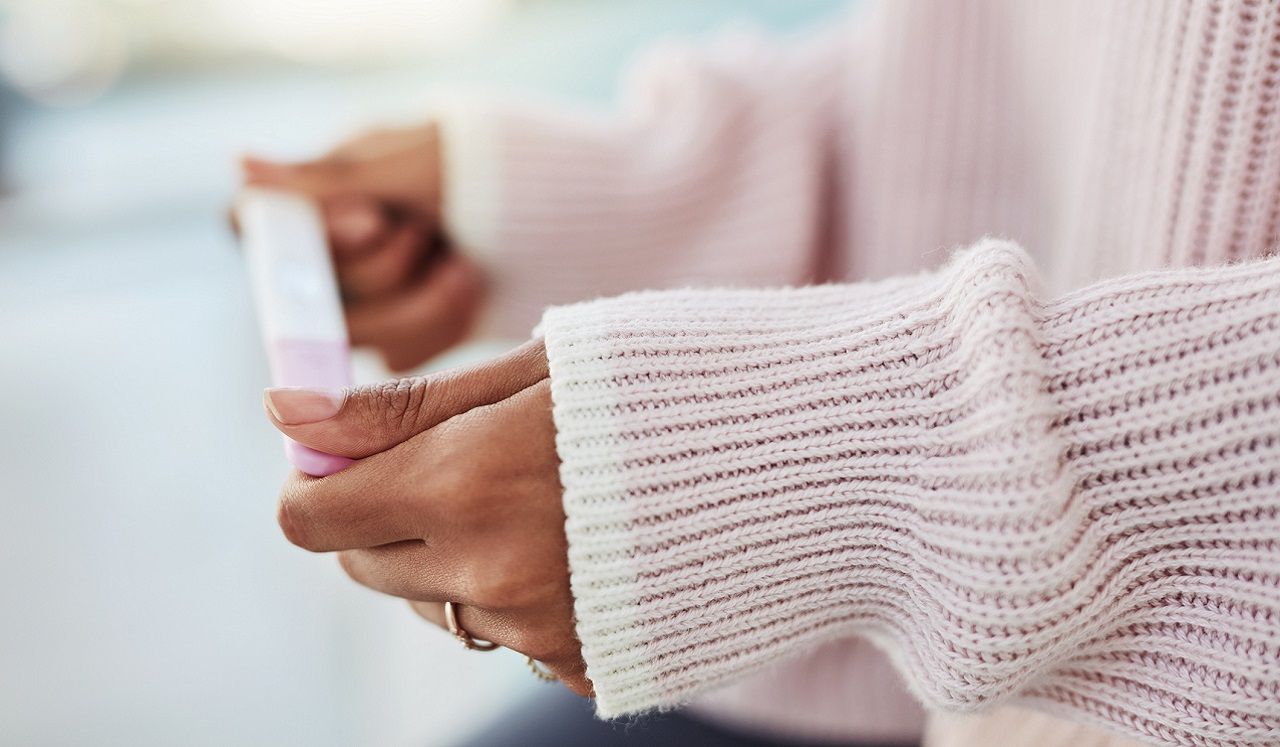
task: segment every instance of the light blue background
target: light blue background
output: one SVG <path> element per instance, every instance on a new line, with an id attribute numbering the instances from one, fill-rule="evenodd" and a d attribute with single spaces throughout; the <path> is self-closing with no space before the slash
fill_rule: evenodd
<path id="1" fill-rule="evenodd" d="M 503 29 L 463 54 L 415 69 L 327 72 L 292 68 L 137 76 L 97 103 L 74 109 L 19 108 L 12 122 L 4 161 L 16 191 L 0 203 L 0 745 L 444 745 L 537 684 L 514 654 L 468 655 L 399 604 L 349 583 L 329 557 L 313 557 L 286 544 L 274 524 L 274 494 L 286 470 L 277 435 L 261 414 L 260 393 L 268 378 L 243 273 L 222 218 L 234 182 L 233 156 L 248 146 L 276 155 L 306 155 L 363 123 L 413 118 L 438 84 L 485 83 L 605 100 L 624 61 L 659 33 L 705 31 L 733 16 L 787 29 L 840 8 L 834 0 L 527 2 Z"/>

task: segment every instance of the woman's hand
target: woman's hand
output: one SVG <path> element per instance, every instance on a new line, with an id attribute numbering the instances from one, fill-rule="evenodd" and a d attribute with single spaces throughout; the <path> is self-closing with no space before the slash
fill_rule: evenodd
<path id="1" fill-rule="evenodd" d="M 374 131 L 350 140 L 317 161 L 283 165 L 250 157 L 241 162 L 247 184 L 292 190 L 316 198 L 324 213 L 353 343 L 377 348 L 392 370 L 407 371 L 461 341 L 471 329 L 483 303 L 483 278 L 478 267 L 449 249 L 442 229 L 440 148 L 437 128 L 431 124 L 414 128 Z"/>
<path id="2" fill-rule="evenodd" d="M 591 695 L 574 622 L 546 354 L 539 340 L 497 359 L 471 367 L 345 390 L 268 390 L 265 403 L 273 423 L 288 436 L 315 449 L 361 460 L 333 476 L 316 479 L 295 471 L 281 490 L 278 519 L 289 541 L 314 552 L 337 551 L 343 567 L 353 579 L 378 591 L 407 599 L 424 618 L 444 627 L 443 601 L 455 602 L 461 627 L 478 639 L 494 642 L 539 660 L 576 693 Z"/>

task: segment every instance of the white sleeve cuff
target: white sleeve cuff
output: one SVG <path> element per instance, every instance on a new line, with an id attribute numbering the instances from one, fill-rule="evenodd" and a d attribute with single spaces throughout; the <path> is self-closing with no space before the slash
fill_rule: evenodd
<path id="1" fill-rule="evenodd" d="M 487 270 L 496 259 L 501 195 L 499 126 L 495 112 L 477 99 L 456 99 L 439 106 L 436 117 L 441 137 L 442 190 L 442 215 L 445 228 L 457 247 Z"/>

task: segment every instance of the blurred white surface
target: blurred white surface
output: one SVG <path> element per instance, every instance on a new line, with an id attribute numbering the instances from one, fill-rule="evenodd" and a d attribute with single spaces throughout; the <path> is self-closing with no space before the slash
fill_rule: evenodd
<path id="1" fill-rule="evenodd" d="M 513 0 L 306 0 L 11 0 L 0 0 L 0 77 L 39 101 L 66 104 L 92 100 L 116 83 L 126 68 L 162 68 L 166 66 L 271 59 L 320 64 L 356 64 L 421 61 L 440 57 L 474 42 L 503 17 Z"/>
<path id="2" fill-rule="evenodd" d="M 416 70 L 327 73 L 294 69 L 177 75 L 133 80 L 92 105 L 74 109 L 21 108 L 2 142 L 13 194 L 0 200 L 0 602 L 0 745 L 310 745 L 448 745 L 538 684 L 511 652 L 483 655 L 461 651 L 451 639 L 416 619 L 404 605 L 351 584 L 332 558 L 309 555 L 285 543 L 274 522 L 274 495 L 287 470 L 278 436 L 261 413 L 260 394 L 268 379 L 244 274 L 222 217 L 237 152 L 249 145 L 271 155 L 304 155 L 364 122 L 407 118 L 422 112 L 433 87 L 442 82 L 501 82 L 599 98 L 607 93 L 618 65 L 643 40 L 666 28 L 706 28 L 730 13 L 746 11 L 782 26 L 833 8 L 837 2 L 560 2 L 528 9 L 501 33 L 456 58 Z"/>

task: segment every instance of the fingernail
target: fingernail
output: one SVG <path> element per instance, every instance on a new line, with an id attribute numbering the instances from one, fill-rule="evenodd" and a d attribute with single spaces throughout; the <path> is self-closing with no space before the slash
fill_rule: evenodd
<path id="1" fill-rule="evenodd" d="M 286 425 L 296 425 L 317 422 L 333 417 L 341 410 L 345 397 L 345 391 L 341 389 L 315 388 L 269 388 L 264 391 L 264 403 L 277 420 Z"/>

